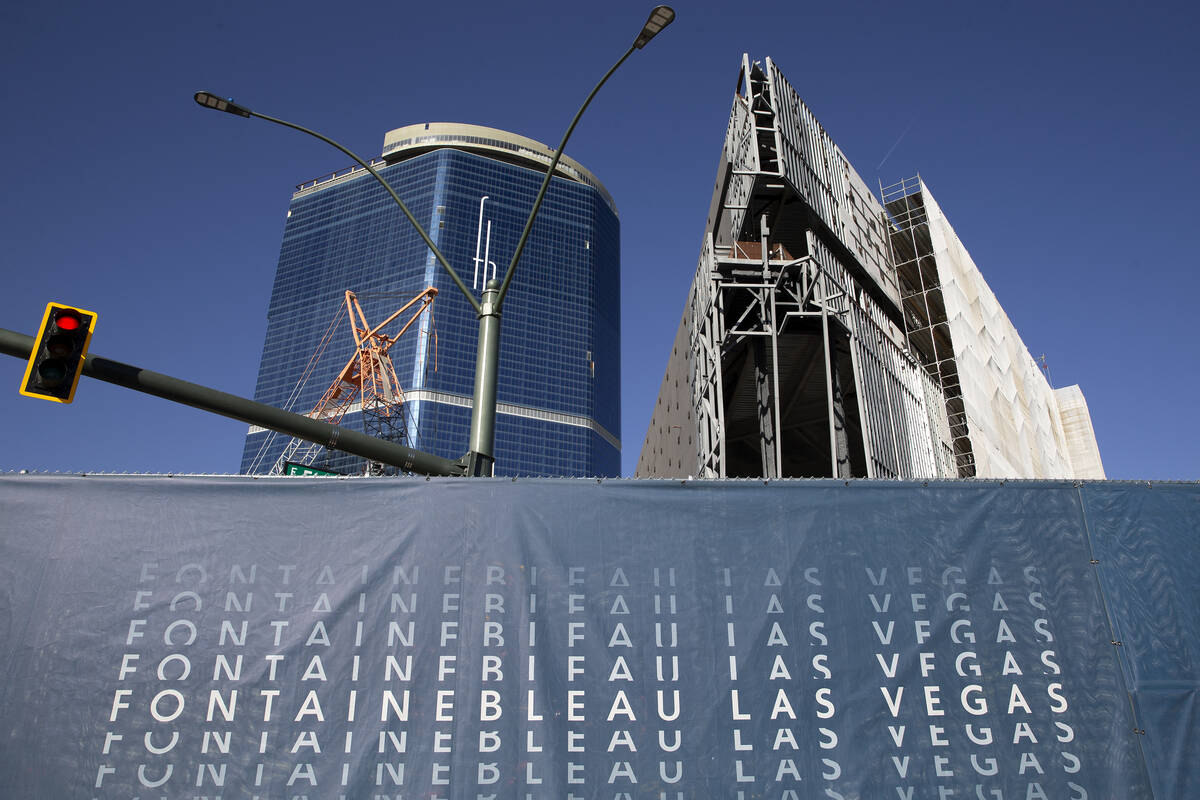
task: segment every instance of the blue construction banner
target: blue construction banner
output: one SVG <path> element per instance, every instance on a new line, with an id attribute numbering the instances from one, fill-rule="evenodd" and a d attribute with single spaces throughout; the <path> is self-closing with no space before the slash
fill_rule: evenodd
<path id="1" fill-rule="evenodd" d="M 170 477 L 9 475 L 0 482 L 0 793 L 15 798 L 415 798 L 496 799 L 874 798 L 979 800 L 1183 798 L 1200 797 L 1197 688 L 1200 684 L 1199 486 L 1044 482 L 737 482 Z"/>
<path id="2" fill-rule="evenodd" d="M 1081 491 L 1098 569 L 1122 663 L 1124 680 L 1136 710 L 1138 730 L 1156 798 L 1200 798 L 1200 519 L 1200 492 L 1195 485 L 1084 484 Z"/>

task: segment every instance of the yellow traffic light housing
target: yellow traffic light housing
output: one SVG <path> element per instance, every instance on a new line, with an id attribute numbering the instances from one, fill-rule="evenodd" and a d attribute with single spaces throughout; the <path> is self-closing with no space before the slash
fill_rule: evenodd
<path id="1" fill-rule="evenodd" d="M 64 403 L 72 402 L 96 321 L 96 314 L 82 309 L 51 302 L 47 306 L 19 391 L 23 395 Z"/>

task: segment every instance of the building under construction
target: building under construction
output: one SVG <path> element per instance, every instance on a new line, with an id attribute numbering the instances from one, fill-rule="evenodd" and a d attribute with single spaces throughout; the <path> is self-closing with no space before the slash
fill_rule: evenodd
<path id="1" fill-rule="evenodd" d="M 636 471 L 640 477 L 813 477 L 930 478 L 947 477 L 1104 478 L 1103 470 L 1084 397 L 1077 386 L 1053 390 L 920 178 L 882 189 L 877 199 L 771 60 L 753 63 L 744 55 L 698 264 Z"/>

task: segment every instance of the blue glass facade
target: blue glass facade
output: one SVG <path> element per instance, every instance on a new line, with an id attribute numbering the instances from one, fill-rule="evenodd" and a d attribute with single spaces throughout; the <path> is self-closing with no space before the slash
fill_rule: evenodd
<path id="1" fill-rule="evenodd" d="M 440 290 L 431 315 L 403 336 L 390 353 L 408 400 L 404 407 L 404 444 L 453 459 L 467 451 L 478 326 L 475 313 L 385 191 L 364 171 L 304 188 L 291 201 L 268 312 L 268 322 L 255 396 L 258 401 L 304 413 L 312 409 L 354 349 L 345 312 L 321 361 L 304 387 L 296 385 L 340 309 L 346 289 L 355 292 L 370 323 L 374 325 L 428 285 Z M 615 476 L 620 473 L 619 222 L 608 198 L 595 187 L 557 176 L 552 182 L 503 307 L 495 453 L 497 475 Z M 484 226 L 491 221 L 489 257 L 504 273 L 544 174 L 530 167 L 442 146 L 379 169 L 469 285 L 473 277 L 482 197 Z M 252 428 L 245 443 L 241 472 L 264 473 L 270 470 L 289 438 Z M 353 474 L 361 471 L 361 462 L 343 453 L 333 453 L 328 467 Z M 361 414 L 351 412 L 341 424 L 361 430 Z"/>

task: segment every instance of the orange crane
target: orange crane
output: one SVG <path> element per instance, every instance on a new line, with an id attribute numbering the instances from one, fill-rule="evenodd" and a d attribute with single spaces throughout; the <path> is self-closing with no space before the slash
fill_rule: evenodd
<path id="1" fill-rule="evenodd" d="M 384 438 L 391 438 L 403 432 L 401 413 L 404 396 L 390 356 L 391 348 L 422 314 L 429 312 L 438 291 L 435 287 L 428 287 L 373 328 L 368 322 L 353 291 L 346 290 L 343 308 L 349 319 L 356 350 L 307 416 L 337 425 L 347 413 L 360 409 L 363 415 L 365 432 Z M 294 437 L 286 446 L 268 474 L 281 475 L 287 462 L 310 465 L 324 446 Z M 397 332 L 390 336 L 384 332 L 387 327 L 415 307 L 411 315 Z M 327 344 L 330 333 L 310 362 L 306 375 Z"/>

